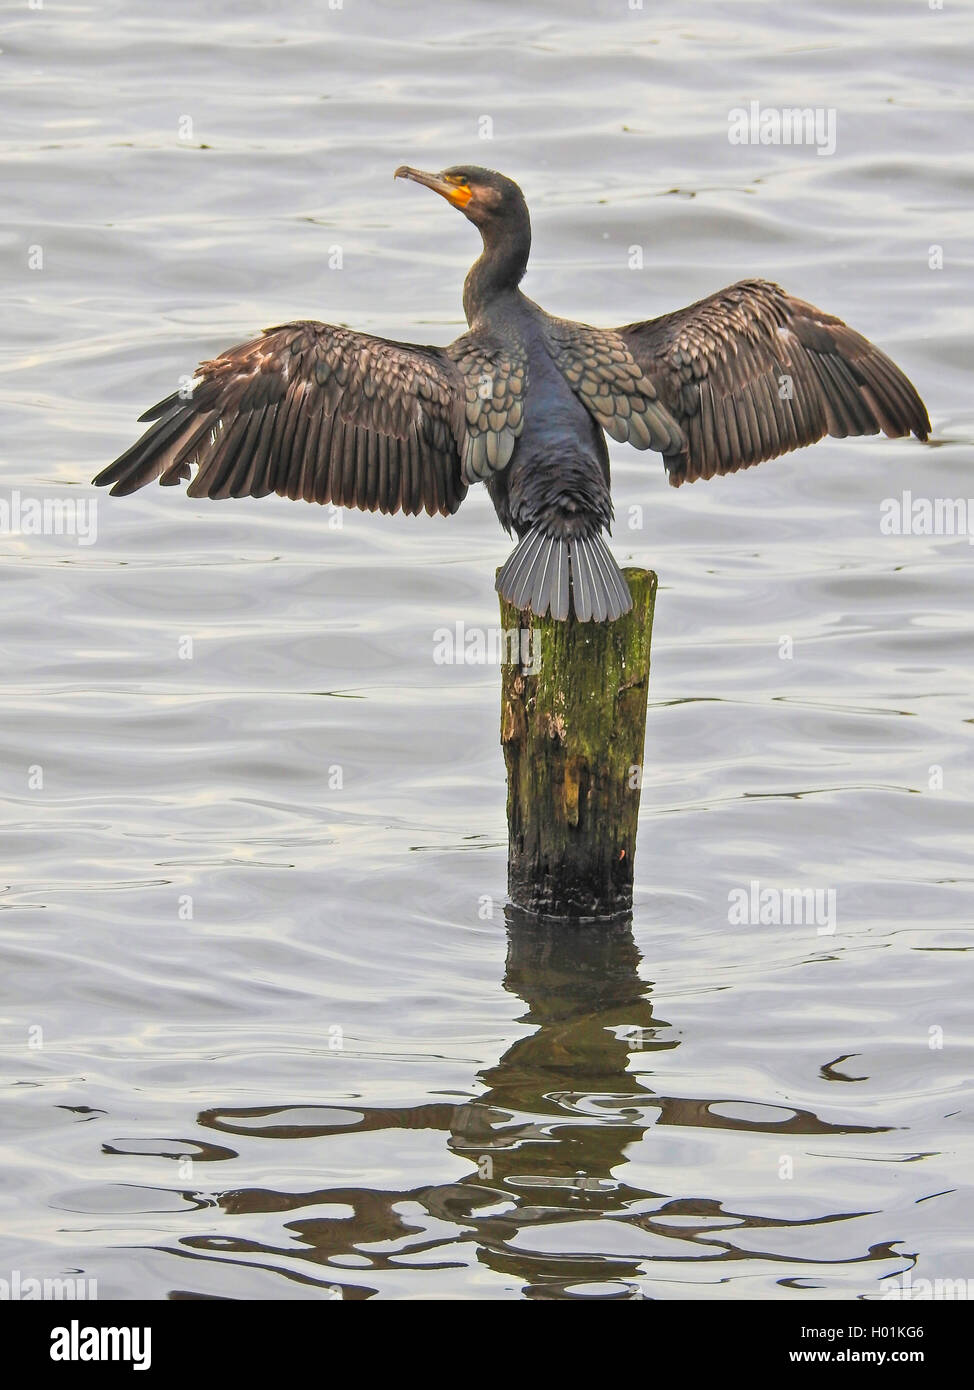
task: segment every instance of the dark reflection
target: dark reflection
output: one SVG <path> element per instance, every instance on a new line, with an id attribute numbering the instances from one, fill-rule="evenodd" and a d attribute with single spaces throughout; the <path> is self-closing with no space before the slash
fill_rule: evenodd
<path id="1" fill-rule="evenodd" d="M 474 1101 L 389 1108 L 335 1105 L 206 1110 L 199 1123 L 209 1130 L 274 1139 L 350 1136 L 364 1131 L 435 1130 L 470 1164 L 470 1173 L 452 1184 L 393 1190 L 335 1186 L 303 1193 L 246 1188 L 221 1193 L 218 1204 L 228 1213 L 291 1212 L 280 1247 L 225 1236 L 190 1238 L 182 1246 L 275 1267 L 275 1256 L 286 1260 L 291 1278 L 342 1287 L 346 1296 L 369 1297 L 368 1270 L 446 1269 L 456 1265 L 455 1250 L 465 1239 L 475 1243 L 479 1261 L 510 1278 L 527 1297 L 631 1297 L 646 1261 L 746 1259 L 752 1252 L 739 1244 L 746 1228 L 812 1225 L 845 1220 L 859 1212 L 795 1222 L 731 1212 L 704 1196 L 678 1198 L 628 1185 L 626 1150 L 656 1125 L 772 1133 L 839 1134 L 880 1132 L 866 1128 L 828 1125 L 808 1111 L 748 1105 L 746 1117 L 732 1101 L 661 1096 L 628 1067 L 636 1055 L 646 1077 L 645 1055 L 678 1047 L 668 1023 L 654 1016 L 649 985 L 642 980 L 630 921 L 573 926 L 540 922 L 508 908 L 505 987 L 527 1006 L 519 1021 L 534 1028 L 477 1077 L 487 1090 Z M 602 1241 L 574 1237 L 567 1224 L 601 1220 Z M 429 1233 L 427 1218 L 449 1223 L 449 1235 Z M 876 1247 L 859 1258 L 889 1258 L 889 1250 Z M 630 1239 L 614 1240 L 613 1235 L 623 1224 L 632 1232 Z M 314 1215 L 314 1208 L 353 1208 L 330 1214 Z M 613 1246 L 639 1251 L 632 1255 L 612 1254 Z M 775 1260 L 762 1240 L 760 1258 Z"/>
<path id="2" fill-rule="evenodd" d="M 627 1070 L 631 1051 L 669 1050 L 679 1045 L 673 1037 L 659 1038 L 670 1025 L 654 1018 L 648 985 L 638 977 L 640 957 L 632 935 L 631 920 L 595 925 L 544 923 L 507 908 L 508 952 L 504 987 L 528 1006 L 518 1021 L 535 1026 L 535 1032 L 513 1044 L 496 1065 L 478 1074 L 488 1089 L 481 1102 L 461 1108 L 451 1129 L 451 1146 L 459 1152 L 490 1158 L 480 1165 L 509 1196 L 575 1210 L 594 1192 L 606 1199 L 615 1186 L 611 1170 L 623 1163 L 625 1146 L 642 1135 L 657 1113 L 645 1114 L 656 1097 Z"/>

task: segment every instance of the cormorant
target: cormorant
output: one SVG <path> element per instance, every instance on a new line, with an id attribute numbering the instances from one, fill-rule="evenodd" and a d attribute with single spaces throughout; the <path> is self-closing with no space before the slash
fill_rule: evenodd
<path id="1" fill-rule="evenodd" d="M 187 481 L 191 497 L 279 496 L 389 513 L 453 514 L 474 482 L 485 482 L 501 523 L 519 542 L 498 575 L 497 589 L 518 608 L 558 619 L 613 620 L 632 607 L 626 583 L 603 538 L 613 520 L 606 436 L 661 453 L 672 486 L 735 471 L 834 435 L 928 436 L 928 412 L 912 384 L 886 355 L 839 320 L 759 279 L 741 281 L 679 311 L 609 330 L 553 317 L 519 291 L 531 245 L 530 217 L 522 191 L 511 179 L 481 167 L 457 166 L 435 175 L 402 165 L 394 174 L 427 186 L 461 211 L 480 230 L 484 248 L 464 282 L 463 307 L 470 330 L 446 347 L 411 345 L 309 320 L 277 326 L 201 365 L 189 390 L 173 393 L 140 417 L 153 423 L 143 436 L 93 481 L 127 495 L 157 478 L 165 486 Z"/>

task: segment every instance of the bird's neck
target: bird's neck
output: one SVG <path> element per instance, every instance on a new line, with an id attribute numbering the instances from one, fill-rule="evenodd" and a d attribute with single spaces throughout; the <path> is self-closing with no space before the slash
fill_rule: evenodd
<path id="1" fill-rule="evenodd" d="M 516 289 L 526 271 L 531 245 L 530 221 L 526 209 L 516 222 L 508 222 L 496 229 L 488 225 L 482 229 L 484 248 L 481 255 L 471 268 L 464 282 L 463 305 L 467 322 L 472 324 L 475 318 L 498 296 Z"/>

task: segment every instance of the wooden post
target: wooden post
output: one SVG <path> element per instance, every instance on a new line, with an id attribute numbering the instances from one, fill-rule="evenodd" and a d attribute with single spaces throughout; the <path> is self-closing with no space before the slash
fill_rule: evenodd
<path id="1" fill-rule="evenodd" d="M 630 613 L 612 623 L 540 620 L 500 600 L 503 630 L 522 630 L 521 661 L 503 666 L 501 734 L 508 779 L 509 893 L 514 904 L 533 913 L 568 918 L 613 916 L 631 909 L 635 842 L 640 796 L 650 665 L 650 648 L 657 578 L 650 570 L 625 570 L 634 605 Z M 530 648 L 523 638 L 523 629 L 532 630 Z"/>

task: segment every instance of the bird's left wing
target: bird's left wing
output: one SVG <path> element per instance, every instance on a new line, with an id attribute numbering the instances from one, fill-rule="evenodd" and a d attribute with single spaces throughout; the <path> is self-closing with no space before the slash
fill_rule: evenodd
<path id="1" fill-rule="evenodd" d="M 686 448 L 663 455 L 671 485 L 738 470 L 815 442 L 827 434 L 838 437 L 884 433 L 891 438 L 912 433 L 926 440 L 930 427 L 926 409 L 911 382 L 885 354 L 837 318 L 786 294 L 778 285 L 758 280 L 742 281 L 680 311 L 616 329 L 684 432 Z"/>
<path id="2" fill-rule="evenodd" d="M 201 365 L 189 390 L 171 395 L 140 417 L 155 422 L 137 442 L 93 481 L 112 486 L 113 494 L 129 494 L 158 478 L 164 486 L 189 480 L 194 462 L 198 469 L 187 490 L 194 498 L 261 497 L 273 492 L 290 498 L 391 513 L 454 513 L 468 490 L 461 473 L 461 455 L 466 443 L 464 379 L 454 362 L 438 348 L 399 343 L 327 324 L 302 320 L 273 328 Z"/>

